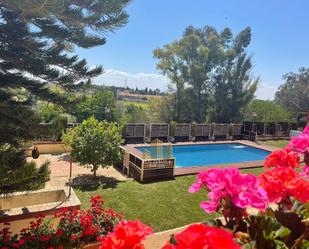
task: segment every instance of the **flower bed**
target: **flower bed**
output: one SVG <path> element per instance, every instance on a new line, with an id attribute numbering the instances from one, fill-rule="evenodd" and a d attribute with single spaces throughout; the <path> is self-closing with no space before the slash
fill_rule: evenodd
<path id="1" fill-rule="evenodd" d="M 206 213 L 217 212 L 225 219 L 217 219 L 207 224 L 194 224 L 189 226 L 181 232 L 172 236 L 162 249 L 187 249 L 192 248 L 223 249 L 284 249 L 288 248 L 295 249 L 302 249 L 309 248 L 309 127 L 306 127 L 303 133 L 293 138 L 287 147 L 282 150 L 273 152 L 265 161 L 265 172 L 258 177 L 252 174 L 241 174 L 237 168 L 221 169 L 212 169 L 198 174 L 196 182 L 189 188 L 189 192 L 193 193 L 204 189 L 208 191 L 208 198 L 199 205 Z M 122 217 L 111 210 L 107 211 L 103 207 L 103 201 L 99 196 L 91 199 L 91 210 L 81 211 L 64 210 L 55 216 L 61 220 L 56 229 L 52 229 L 40 218 L 17 236 L 11 236 L 8 226 L 0 234 L 1 238 L 0 247 L 5 248 L 63 248 L 80 247 L 91 242 L 100 241 L 100 249 L 144 249 L 143 240 L 149 235 L 153 233 L 152 229 L 138 221 L 124 221 Z M 258 215 L 253 215 L 248 212 L 250 207 L 259 210 Z"/>
<path id="2" fill-rule="evenodd" d="M 29 227 L 24 229 L 17 235 L 12 235 L 9 229 L 11 224 L 7 223 L 4 225 L 6 225 L 0 233 L 0 248 L 69 248 L 82 247 L 87 244 L 99 240 L 101 236 L 106 236 L 109 232 L 113 231 L 116 224 L 122 220 L 122 215 L 114 212 L 112 209 L 105 209 L 103 206 L 103 201 L 101 197 L 93 197 L 91 200 L 91 208 L 88 210 L 74 210 L 70 208 L 62 208 L 59 212 L 55 213 L 53 218 L 59 220 L 58 226 L 54 227 L 51 225 L 50 218 L 40 215 L 35 221 L 31 222 Z"/>

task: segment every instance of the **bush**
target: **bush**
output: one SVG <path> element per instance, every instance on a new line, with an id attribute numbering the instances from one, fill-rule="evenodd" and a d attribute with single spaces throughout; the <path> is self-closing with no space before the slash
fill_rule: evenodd
<path id="1" fill-rule="evenodd" d="M 49 180 L 50 171 L 49 170 L 49 161 L 45 162 L 40 168 L 37 168 L 35 162 L 27 162 L 25 154 L 23 151 L 19 150 L 12 146 L 4 145 L 0 147 L 0 176 L 1 174 L 0 183 L 0 194 L 6 194 L 18 191 L 26 191 L 39 189 L 44 187 L 45 182 Z"/>
<path id="2" fill-rule="evenodd" d="M 96 171 L 100 166 L 107 167 L 112 165 L 118 162 L 121 158 L 121 152 L 119 147 L 122 141 L 120 129 L 113 123 L 109 123 L 105 121 L 98 121 L 93 116 L 88 119 L 83 121 L 82 124 L 67 131 L 67 133 L 63 135 L 63 142 L 68 145 L 72 148 L 71 154 L 73 159 L 78 162 L 82 165 L 92 165 L 92 171 L 96 177 Z"/>
<path id="3" fill-rule="evenodd" d="M 290 113 L 279 105 L 273 102 L 274 101 L 264 100 L 253 100 L 246 109 L 244 115 L 244 120 L 246 121 L 265 122 L 276 122 L 274 123 L 283 122 L 293 122 L 292 117 Z M 255 117 L 253 117 L 252 114 L 254 112 L 258 115 Z"/>

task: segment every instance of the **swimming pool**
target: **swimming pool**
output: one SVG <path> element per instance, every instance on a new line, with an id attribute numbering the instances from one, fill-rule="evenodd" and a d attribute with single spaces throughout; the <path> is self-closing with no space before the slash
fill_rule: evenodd
<path id="1" fill-rule="evenodd" d="M 172 148 L 173 155 L 176 159 L 176 168 L 190 167 L 195 166 L 202 166 L 222 164 L 231 163 L 237 163 L 263 160 L 271 153 L 268 151 L 238 143 L 229 143 L 227 144 L 210 144 L 188 145 L 173 145 Z M 135 148 L 143 152 L 148 151 L 152 157 L 156 157 L 158 151 L 156 147 L 146 146 L 144 147 L 137 147 Z M 159 152 L 158 158 L 164 158 L 168 157 L 168 151 L 167 147 L 163 147 Z"/>

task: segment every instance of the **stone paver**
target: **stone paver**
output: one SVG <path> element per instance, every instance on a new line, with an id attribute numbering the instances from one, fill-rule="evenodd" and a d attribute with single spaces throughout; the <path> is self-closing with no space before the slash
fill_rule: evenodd
<path id="1" fill-rule="evenodd" d="M 69 177 L 70 163 L 68 158 L 65 154 L 59 155 L 43 154 L 37 159 L 28 158 L 28 160 L 34 160 L 38 166 L 45 162 L 46 160 L 50 160 L 50 171 L 51 169 L 50 181 L 46 183 L 45 189 L 46 188 L 61 187 L 65 186 L 68 181 L 69 181 Z M 102 181 L 114 181 L 112 180 L 124 181 L 128 179 L 113 167 L 106 168 L 108 169 L 99 168 L 97 171 L 97 180 Z M 73 183 L 77 182 L 81 184 L 81 181 L 85 181 L 92 178 L 91 167 L 87 168 L 83 167 L 76 163 L 73 163 L 72 171 L 72 175 Z"/>

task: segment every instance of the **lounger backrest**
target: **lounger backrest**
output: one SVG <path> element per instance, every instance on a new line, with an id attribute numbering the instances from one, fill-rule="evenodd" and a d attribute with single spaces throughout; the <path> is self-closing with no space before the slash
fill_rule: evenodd
<path id="1" fill-rule="evenodd" d="M 169 125 L 167 124 L 151 124 L 150 129 L 150 136 L 153 137 L 168 137 L 169 135 Z"/>
<path id="2" fill-rule="evenodd" d="M 175 131 L 175 136 L 184 137 L 184 136 L 189 137 L 190 135 L 191 125 L 189 124 L 176 124 Z"/>
<path id="3" fill-rule="evenodd" d="M 243 125 L 241 124 L 232 124 L 231 127 L 231 135 L 234 136 L 241 135 L 242 133 Z"/>
<path id="4" fill-rule="evenodd" d="M 144 137 L 145 135 L 145 124 L 139 124 L 141 125 L 136 125 L 135 128 L 135 133 L 136 137 Z"/>
<path id="5" fill-rule="evenodd" d="M 210 134 L 211 124 L 197 124 L 195 127 L 194 131 L 195 135 L 195 137 L 203 137 L 210 136 Z"/>
<path id="6" fill-rule="evenodd" d="M 226 124 L 214 124 L 213 127 L 213 135 L 216 136 L 226 136 L 228 132 L 228 125 Z"/>
<path id="7" fill-rule="evenodd" d="M 125 137 L 128 138 L 143 138 L 145 135 L 145 124 L 127 124 L 126 126 L 125 133 Z"/>

